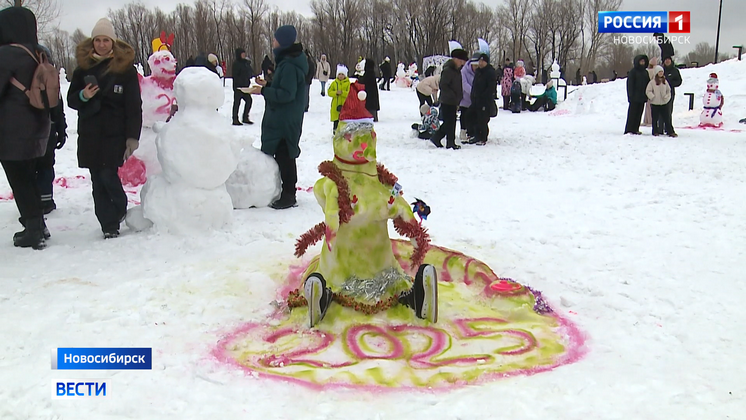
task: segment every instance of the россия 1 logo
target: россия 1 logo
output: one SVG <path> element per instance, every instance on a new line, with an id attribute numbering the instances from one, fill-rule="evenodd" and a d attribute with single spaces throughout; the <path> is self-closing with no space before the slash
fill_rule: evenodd
<path id="1" fill-rule="evenodd" d="M 646 12 L 636 11 L 602 11 L 598 13 L 598 33 L 666 33 L 677 34 L 690 33 L 691 27 L 690 12 L 686 11 L 650 11 Z"/>

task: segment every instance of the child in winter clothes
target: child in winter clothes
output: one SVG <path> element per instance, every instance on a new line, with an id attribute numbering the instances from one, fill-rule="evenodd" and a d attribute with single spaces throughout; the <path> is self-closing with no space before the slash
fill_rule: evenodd
<path id="1" fill-rule="evenodd" d="M 337 77 L 330 85 L 328 89 L 328 95 L 332 98 L 330 114 L 331 114 L 331 121 L 334 123 L 333 128 L 335 133 L 339 123 L 340 112 L 345 102 L 350 90 L 350 81 L 347 75 L 349 70 L 344 66 L 340 64 L 337 68 Z"/>
<path id="2" fill-rule="evenodd" d="M 661 66 L 654 66 L 655 76 L 647 85 L 646 94 L 651 105 L 652 123 L 652 134 L 656 136 L 664 134 L 664 128 L 666 134 L 672 137 L 677 137 L 672 126 L 671 117 L 668 111 L 668 104 L 671 99 L 671 90 L 670 86 L 666 80 L 664 71 Z"/>
<path id="3" fill-rule="evenodd" d="M 412 125 L 412 129 L 418 131 L 418 138 L 425 140 L 429 140 L 440 127 L 439 111 L 437 107 L 423 104 L 420 109 L 421 116 L 423 115 L 421 124 L 416 123 Z"/>
<path id="4" fill-rule="evenodd" d="M 548 80 L 544 93 L 536 99 L 536 100 L 533 104 L 529 106 L 529 110 L 533 112 L 537 111 L 542 108 L 546 111 L 550 111 L 554 109 L 556 105 L 557 101 L 557 93 L 552 80 Z"/>

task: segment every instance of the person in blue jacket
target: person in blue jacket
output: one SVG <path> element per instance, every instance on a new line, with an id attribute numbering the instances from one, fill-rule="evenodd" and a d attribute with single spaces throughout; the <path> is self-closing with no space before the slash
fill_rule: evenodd
<path id="1" fill-rule="evenodd" d="M 531 106 L 530 104 L 529 110 L 533 112 L 537 111 L 542 108 L 546 111 L 550 111 L 555 109 L 557 101 L 557 92 L 553 84 L 553 80 L 549 80 L 546 85 L 544 93 L 536 99 L 536 100 Z"/>

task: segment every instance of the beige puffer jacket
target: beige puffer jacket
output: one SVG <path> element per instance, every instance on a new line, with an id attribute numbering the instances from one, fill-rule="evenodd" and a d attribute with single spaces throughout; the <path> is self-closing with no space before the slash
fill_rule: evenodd
<path id="1" fill-rule="evenodd" d="M 433 75 L 435 76 L 430 76 L 421 81 L 417 86 L 417 90 L 421 93 L 426 96 L 431 96 L 439 90 L 440 75 Z"/>
<path id="2" fill-rule="evenodd" d="M 654 79 L 649 82 L 646 90 L 646 94 L 649 100 L 651 105 L 666 105 L 671 99 L 671 89 L 669 84 L 665 80 L 659 85 L 657 85 L 655 79 Z"/>

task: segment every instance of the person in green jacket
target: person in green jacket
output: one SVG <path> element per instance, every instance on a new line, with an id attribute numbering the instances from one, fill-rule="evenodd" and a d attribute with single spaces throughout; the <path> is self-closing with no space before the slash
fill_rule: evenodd
<path id="1" fill-rule="evenodd" d="M 529 110 L 534 112 L 537 111 L 543 107 L 544 111 L 549 111 L 554 110 L 557 102 L 557 93 L 552 80 L 549 80 L 546 85 L 545 92 L 540 96 L 536 100 L 533 104 L 529 106 Z"/>
<path id="2" fill-rule="evenodd" d="M 346 100 L 350 90 L 350 81 L 348 77 L 348 69 L 343 65 L 337 65 L 337 77 L 330 85 L 328 89 L 328 94 L 330 98 L 332 98 L 330 114 L 333 124 L 333 132 L 336 132 L 339 122 L 340 112 Z"/>
<path id="3" fill-rule="evenodd" d="M 261 150 L 275 159 L 279 167 L 282 183 L 281 197 L 269 206 L 276 209 L 285 209 L 296 206 L 296 194 L 297 172 L 296 160 L 301 152 L 299 145 L 302 129 L 307 91 L 306 76 L 308 72 L 308 61 L 301 44 L 296 42 L 297 30 L 291 25 L 285 25 L 276 30 L 272 44 L 276 65 L 271 84 L 259 77 L 255 80 L 258 85 L 251 89 L 250 93 L 263 96 L 265 101 L 265 110 L 262 122 L 261 139 Z"/>

